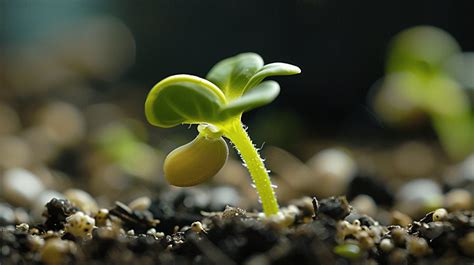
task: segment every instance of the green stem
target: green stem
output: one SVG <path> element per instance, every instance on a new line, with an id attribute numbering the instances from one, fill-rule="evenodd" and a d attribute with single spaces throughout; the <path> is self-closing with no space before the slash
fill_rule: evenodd
<path id="1" fill-rule="evenodd" d="M 253 144 L 242 124 L 239 119 L 234 121 L 223 129 L 225 136 L 231 140 L 237 150 L 240 154 L 242 159 L 247 166 L 248 169 L 253 180 L 262 204 L 263 210 L 266 216 L 277 214 L 279 212 L 279 208 L 269 176 L 262 159 L 261 159 L 257 150 Z"/>

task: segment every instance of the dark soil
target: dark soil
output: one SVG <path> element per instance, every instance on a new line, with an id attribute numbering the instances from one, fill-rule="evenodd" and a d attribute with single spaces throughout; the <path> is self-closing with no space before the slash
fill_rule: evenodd
<path id="1" fill-rule="evenodd" d="M 37 224 L 5 225 L 0 227 L 0 265 L 17 264 L 473 264 L 474 241 L 466 235 L 474 232 L 474 211 L 461 211 L 449 213 L 438 221 L 433 221 L 433 212 L 406 227 L 381 225 L 370 217 L 355 213 L 344 197 L 319 200 L 301 199 L 285 209 L 294 208 L 289 227 L 276 220 L 262 219 L 261 215 L 228 206 L 223 212 L 202 212 L 202 215 L 195 212 L 176 211 L 177 207 L 170 202 L 154 201 L 148 210 L 132 210 L 120 202 L 110 209 L 106 222 L 97 223 L 90 237 L 77 237 L 63 230 L 69 217 L 78 210 L 66 200 L 53 199 L 45 207 L 45 223 Z M 37 247 L 54 241 L 53 248 Z"/>

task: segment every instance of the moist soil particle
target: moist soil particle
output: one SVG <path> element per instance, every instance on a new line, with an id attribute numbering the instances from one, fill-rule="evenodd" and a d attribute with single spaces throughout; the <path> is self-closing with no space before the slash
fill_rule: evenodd
<path id="1" fill-rule="evenodd" d="M 433 211 L 406 227 L 394 226 L 383 226 L 371 217 L 354 212 L 345 197 L 330 197 L 319 201 L 313 198 L 313 210 L 302 207 L 303 203 L 294 202 L 299 212 L 290 226 L 282 226 L 277 222 L 267 219 L 261 219 L 261 215 L 228 206 L 225 211 L 196 215 L 194 210 L 186 214 L 185 208 L 178 209 L 172 202 L 153 202 L 149 210 L 132 210 L 124 204 L 119 202 L 109 210 L 108 223 L 94 228 L 90 238 L 77 238 L 63 231 L 67 217 L 78 211 L 68 200 L 53 199 L 45 205 L 45 223 L 35 224 L 14 226 L 8 225 L 0 227 L 0 264 L 48 264 L 48 258 L 40 254 L 42 247 L 50 240 L 60 239 L 69 247 L 62 250 L 63 264 L 268 264 L 472 264 L 474 260 L 469 249 L 472 240 L 465 236 L 474 231 L 474 211 L 451 212 L 441 221 L 433 221 Z M 190 224 L 200 220 L 200 229 L 192 229 Z M 166 210 L 175 213 L 173 218 L 165 215 Z"/>

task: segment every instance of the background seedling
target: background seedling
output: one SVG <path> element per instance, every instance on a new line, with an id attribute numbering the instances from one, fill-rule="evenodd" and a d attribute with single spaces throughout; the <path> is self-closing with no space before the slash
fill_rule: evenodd
<path id="1" fill-rule="evenodd" d="M 279 210 L 278 205 L 267 170 L 257 150 L 249 137 L 241 120 L 241 116 L 245 112 L 272 102 L 278 96 L 280 89 L 278 83 L 271 81 L 263 81 L 266 77 L 281 75 L 291 75 L 300 73 L 300 69 L 295 66 L 283 63 L 273 63 L 264 65 L 262 58 L 254 53 L 245 53 L 223 60 L 215 65 L 204 79 L 196 76 L 183 74 L 170 76 L 157 83 L 149 93 L 145 103 L 145 114 L 150 123 L 159 127 L 167 128 L 182 124 L 198 124 L 199 135 L 190 143 L 173 151 L 165 161 L 165 176 L 172 184 L 186 186 L 198 184 L 213 176 L 223 165 L 227 155 L 225 144 L 221 139 L 222 136 L 228 138 L 235 146 L 251 175 L 261 201 L 264 212 L 267 216 L 277 214 Z"/>
<path id="2" fill-rule="evenodd" d="M 468 87 L 470 75 L 467 62 L 470 57 L 462 52 L 456 40 L 446 32 L 438 28 L 427 26 L 417 26 L 403 31 L 395 36 L 390 46 L 386 67 L 386 76 L 381 84 L 381 88 L 375 97 L 374 108 L 388 123 L 398 123 L 409 118 L 416 111 L 424 112 L 430 118 L 433 128 L 436 132 L 443 148 L 452 159 L 461 159 L 474 151 L 474 117 L 468 94 L 463 88 Z M 464 58 L 464 64 L 460 64 L 459 58 Z"/>

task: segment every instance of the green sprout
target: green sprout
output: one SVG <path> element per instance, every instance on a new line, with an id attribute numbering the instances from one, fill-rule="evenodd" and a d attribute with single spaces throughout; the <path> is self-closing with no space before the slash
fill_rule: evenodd
<path id="1" fill-rule="evenodd" d="M 284 63 L 273 63 L 264 65 L 262 58 L 254 53 L 244 53 L 223 60 L 216 64 L 204 79 L 196 76 L 183 74 L 175 75 L 166 78 L 157 83 L 149 93 L 145 103 L 145 114 L 150 123 L 159 127 L 168 128 L 183 124 L 198 124 L 199 135 L 191 142 L 175 150 L 168 155 L 164 163 L 164 171 L 166 179 L 173 185 L 180 186 L 191 186 L 201 183 L 216 174 L 224 164 L 227 158 L 228 152 L 227 146 L 222 137 L 228 138 L 234 145 L 249 171 L 254 183 L 266 216 L 277 214 L 279 210 L 278 205 L 267 170 L 257 150 L 248 135 L 241 119 L 242 113 L 270 103 L 279 95 L 280 87 L 276 81 L 263 81 L 266 77 L 297 74 L 301 72 L 298 67 Z"/>

